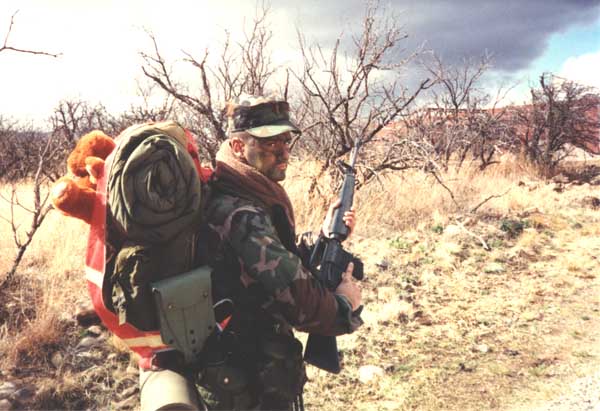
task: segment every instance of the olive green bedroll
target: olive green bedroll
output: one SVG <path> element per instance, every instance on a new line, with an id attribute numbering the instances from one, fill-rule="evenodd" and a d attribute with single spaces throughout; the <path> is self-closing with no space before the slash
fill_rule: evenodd
<path id="1" fill-rule="evenodd" d="M 199 219 L 201 210 L 201 184 L 192 158 L 187 150 L 187 143 L 184 130 L 173 121 L 151 125 L 132 126 L 121 134 L 109 174 L 107 189 L 107 199 L 110 212 L 113 219 L 128 240 L 156 244 L 168 241 Z"/>

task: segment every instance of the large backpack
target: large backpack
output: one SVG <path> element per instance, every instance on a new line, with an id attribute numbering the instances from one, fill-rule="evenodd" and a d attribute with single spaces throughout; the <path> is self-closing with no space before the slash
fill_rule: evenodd
<path id="1" fill-rule="evenodd" d="M 104 324 L 142 358 L 139 365 L 147 369 L 155 352 L 170 348 L 180 349 L 188 357 L 187 349 L 200 349 L 202 342 L 202 336 L 212 329 L 214 322 L 210 298 L 201 299 L 210 293 L 210 272 L 194 266 L 196 254 L 197 234 L 202 218 L 203 187 L 211 172 L 200 167 L 197 148 L 190 133 L 173 121 L 132 126 L 122 132 L 116 140 L 117 146 L 107 159 L 103 176 L 99 178 L 86 259 L 86 277 L 94 306 Z M 194 338 L 187 341 L 178 340 L 178 328 L 193 326 L 204 330 L 191 329 Z"/>

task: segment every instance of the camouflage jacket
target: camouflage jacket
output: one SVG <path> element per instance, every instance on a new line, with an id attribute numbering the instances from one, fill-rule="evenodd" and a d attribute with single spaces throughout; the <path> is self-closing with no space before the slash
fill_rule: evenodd
<path id="1" fill-rule="evenodd" d="M 362 322 L 351 314 L 351 306 L 346 298 L 326 290 L 303 265 L 303 259 L 309 251 L 306 239 L 302 237 L 300 247 L 295 243 L 295 237 L 282 208 L 276 206 L 269 210 L 257 200 L 242 198 L 220 192 L 216 189 L 213 193 L 205 214 L 207 225 L 203 244 L 209 264 L 213 266 L 213 292 L 215 301 L 225 298 L 232 298 L 240 311 L 253 313 L 252 318 L 271 320 L 278 326 L 294 327 L 299 330 L 324 335 L 337 335 L 353 332 Z"/>

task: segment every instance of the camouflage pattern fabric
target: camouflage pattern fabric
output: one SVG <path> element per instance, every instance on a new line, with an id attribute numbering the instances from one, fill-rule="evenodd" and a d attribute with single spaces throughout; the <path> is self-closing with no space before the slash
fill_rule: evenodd
<path id="1" fill-rule="evenodd" d="M 226 294 L 230 291 L 241 294 L 237 296 L 217 295 L 215 299 L 230 297 L 244 299 L 244 293 L 251 288 L 258 288 L 262 290 L 263 301 L 256 301 L 255 306 L 257 310 L 261 309 L 271 314 L 274 320 L 302 331 L 326 335 L 338 335 L 351 332 L 360 325 L 353 319 L 348 301 L 324 289 L 302 264 L 301 258 L 283 245 L 270 214 L 256 202 L 221 193 L 217 190 L 213 190 L 213 196 L 205 215 L 208 226 L 208 254 L 214 260 L 211 264 L 215 269 L 213 280 L 216 290 L 221 289 Z"/>
<path id="2" fill-rule="evenodd" d="M 300 134 L 300 129 L 290 120 L 289 111 L 289 104 L 285 101 L 278 99 L 274 96 L 254 96 L 243 94 L 235 101 L 229 102 L 226 107 L 226 114 L 228 118 L 228 134 L 241 131 L 245 131 L 257 138 L 266 138 L 289 132 Z"/>

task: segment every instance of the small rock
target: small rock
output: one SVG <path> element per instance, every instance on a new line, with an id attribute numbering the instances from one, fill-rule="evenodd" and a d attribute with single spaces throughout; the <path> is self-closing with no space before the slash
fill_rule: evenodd
<path id="1" fill-rule="evenodd" d="M 62 354 L 58 351 L 53 353 L 50 359 L 51 364 L 56 368 L 58 369 L 59 368 L 63 365 L 64 361 L 64 358 Z"/>
<path id="2" fill-rule="evenodd" d="M 82 339 L 81 340 L 76 346 L 76 350 L 81 351 L 89 350 L 90 349 L 101 344 L 103 340 L 103 339 L 96 337 L 87 336 Z"/>
<path id="3" fill-rule="evenodd" d="M 475 369 L 476 368 L 474 364 L 472 363 L 468 363 L 460 362 L 458 366 L 459 370 L 463 372 L 473 372 Z"/>
<path id="4" fill-rule="evenodd" d="M 88 334 L 95 336 L 100 336 L 102 333 L 102 328 L 98 325 L 95 325 L 88 327 L 87 330 L 86 330 Z"/>
<path id="5" fill-rule="evenodd" d="M 596 197 L 592 196 L 585 196 L 581 201 L 582 205 L 585 207 L 590 208 L 595 210 L 600 209 L 600 199 Z"/>
<path id="6" fill-rule="evenodd" d="M 136 385 L 135 385 L 123 390 L 120 394 L 120 398 L 128 398 L 134 395 L 139 391 L 139 387 Z"/>
<path id="7" fill-rule="evenodd" d="M 541 314 L 538 312 L 532 311 L 528 311 L 522 314 L 522 318 L 527 321 L 532 321 L 537 320 L 541 318 Z"/>
<path id="8" fill-rule="evenodd" d="M 80 351 L 76 353 L 76 355 L 77 357 L 83 359 L 93 359 L 93 354 L 87 351 Z"/>
<path id="9" fill-rule="evenodd" d="M 364 384 L 372 382 L 384 376 L 384 370 L 380 367 L 372 365 L 367 365 L 359 368 L 359 381 Z"/>
<path id="10" fill-rule="evenodd" d="M 15 383 L 10 382 L 6 382 L 1 385 L 0 386 L 0 399 L 4 399 L 12 395 L 18 388 Z"/>
<path id="11" fill-rule="evenodd" d="M 75 314 L 75 319 L 81 327 L 88 327 L 92 325 L 100 324 L 101 321 L 98 315 L 94 309 L 92 303 L 88 304 L 84 304 L 79 306 Z"/>
<path id="12" fill-rule="evenodd" d="M 452 238 L 460 235 L 462 231 L 462 228 L 457 225 L 449 225 L 444 228 L 443 236 L 447 238 Z"/>
<path id="13" fill-rule="evenodd" d="M 500 263 L 495 262 L 491 262 L 486 265 L 483 269 L 484 272 L 490 274 L 494 274 L 504 272 L 505 270 L 504 266 Z"/>
<path id="14" fill-rule="evenodd" d="M 138 406 L 138 402 L 137 397 L 130 397 L 123 400 L 122 401 L 112 404 L 114 405 L 114 409 L 119 410 L 125 410 L 134 409 Z"/>
<path id="15" fill-rule="evenodd" d="M 417 318 L 417 322 L 421 325 L 425 326 L 429 326 L 433 325 L 433 321 L 431 317 L 427 315 L 423 315 Z"/>
<path id="16" fill-rule="evenodd" d="M 389 268 L 390 264 L 386 259 L 383 259 L 376 263 L 376 265 L 377 267 L 383 270 L 387 270 Z"/>
<path id="17" fill-rule="evenodd" d="M 398 319 L 400 312 L 401 308 L 401 304 L 393 302 L 388 302 L 383 305 L 377 314 L 378 319 L 376 320 L 380 323 L 392 322 Z"/>
<path id="18" fill-rule="evenodd" d="M 408 322 L 413 318 L 413 314 L 415 310 L 413 304 L 408 301 L 402 300 L 394 304 L 397 308 L 396 312 L 398 317 L 395 319 L 404 324 Z"/>
<path id="19" fill-rule="evenodd" d="M 12 410 L 12 404 L 9 400 L 5 399 L 1 399 L 3 400 L 0 400 L 0 411 L 8 411 Z"/>
<path id="20" fill-rule="evenodd" d="M 557 175 L 552 178 L 552 181 L 561 184 L 565 184 L 569 182 L 569 178 L 565 175 L 561 173 Z"/>
<path id="21" fill-rule="evenodd" d="M 486 354 L 486 353 L 490 352 L 490 347 L 485 344 L 479 344 L 481 345 L 477 345 L 475 348 L 476 351 Z"/>
<path id="22" fill-rule="evenodd" d="M 388 302 L 393 300 L 396 295 L 396 292 L 394 287 L 389 287 L 385 286 L 383 287 L 379 287 L 377 291 L 378 299 L 381 300 Z"/>
<path id="23" fill-rule="evenodd" d="M 410 318 L 412 320 L 416 320 L 424 315 L 424 313 L 422 310 L 418 309 L 414 309 L 411 313 Z"/>
<path id="24" fill-rule="evenodd" d="M 16 401 L 21 402 L 33 396 L 35 392 L 30 388 L 26 387 L 25 387 L 15 391 L 10 398 Z"/>

